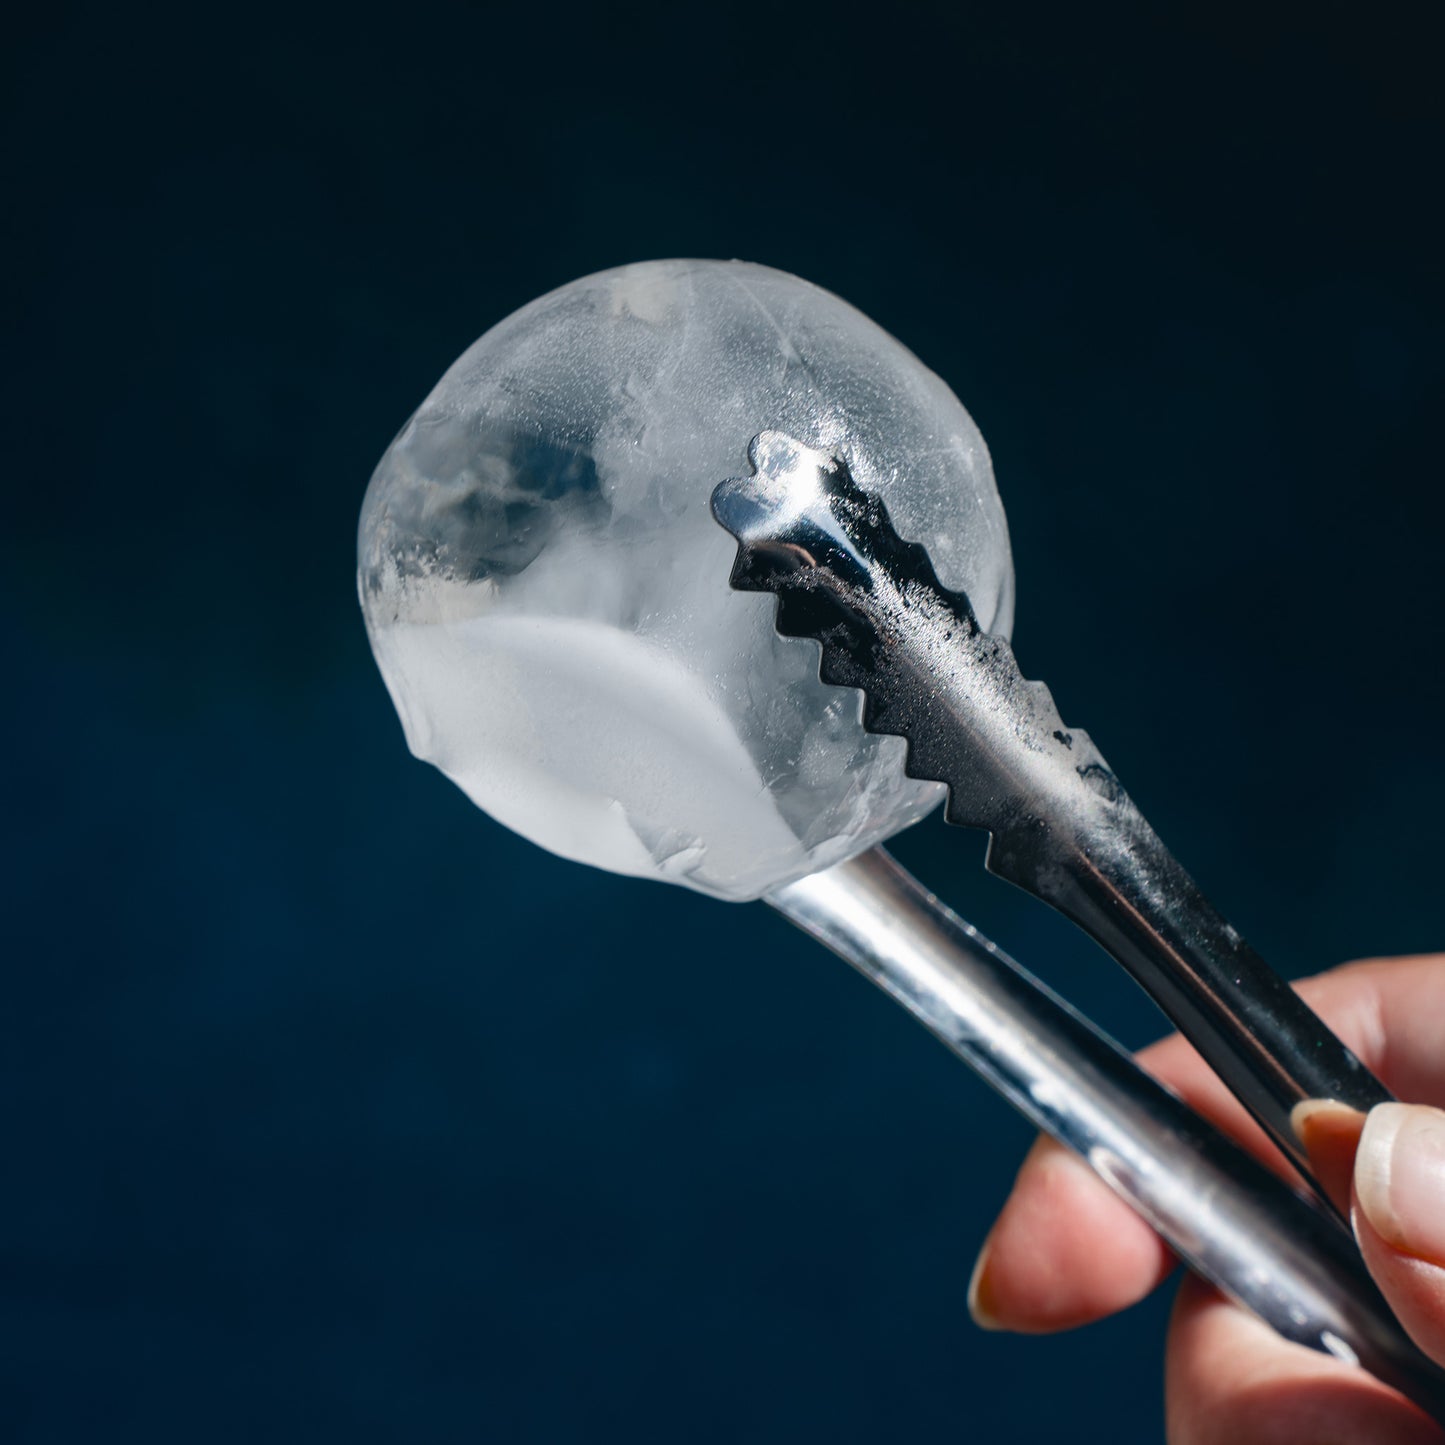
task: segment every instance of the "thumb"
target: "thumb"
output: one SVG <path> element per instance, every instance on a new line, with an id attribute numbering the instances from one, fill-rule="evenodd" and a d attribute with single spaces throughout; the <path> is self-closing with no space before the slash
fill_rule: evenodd
<path id="1" fill-rule="evenodd" d="M 1390 1103 L 1376 1106 L 1367 1116 L 1355 1161 L 1352 1219 L 1364 1258 L 1376 1281 L 1408 1333 L 1428 1356 L 1445 1364 L 1445 1111 L 1425 1106 Z"/>

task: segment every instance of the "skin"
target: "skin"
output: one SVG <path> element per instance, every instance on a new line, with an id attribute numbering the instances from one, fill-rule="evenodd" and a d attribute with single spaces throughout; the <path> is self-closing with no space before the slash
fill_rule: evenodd
<path id="1" fill-rule="evenodd" d="M 1309 1441 L 1316 1445 L 1445 1445 L 1445 1432 L 1408 1402 L 1358 1369 L 1286 1342 L 1191 1275 L 1179 1291 L 1166 1346 L 1166 1414 L 1169 1445 L 1271 1445 Z M 970 1309 L 985 1328 L 1045 1334 L 1086 1324 L 1134 1304 L 1162 1283 L 1177 1263 L 1161 1240 L 1072 1154 L 1045 1138 L 1031 1150 L 982 1252 L 970 1288 Z M 1445 1108 L 1445 954 L 1351 964 L 1297 984 L 1299 992 L 1400 1100 Z M 1320 1181 L 1351 1217 L 1366 1263 L 1406 1329 L 1425 1352 L 1445 1365 L 1445 1262 L 1422 1256 L 1405 1230 L 1378 1231 L 1362 1206 L 1354 1165 L 1366 1116 L 1338 1105 L 1317 1102 L 1299 1107 L 1293 1120 Z M 1139 1062 L 1259 1157 L 1285 1172 L 1280 1154 L 1186 1043 L 1176 1035 L 1142 1052 Z"/>

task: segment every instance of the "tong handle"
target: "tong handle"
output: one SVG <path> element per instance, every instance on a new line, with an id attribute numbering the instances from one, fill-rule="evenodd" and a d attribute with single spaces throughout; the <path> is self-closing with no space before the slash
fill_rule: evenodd
<path id="1" fill-rule="evenodd" d="M 1107 1185 L 1153 1226 L 1189 1266 L 1290 1340 L 1362 1366 L 1445 1424 L 1445 1373 L 1412 1345 L 1368 1275 L 1350 1239 L 1334 1222 L 1141 1070 L 1116 1043 L 931 895 L 880 848 L 775 891 L 766 900 L 788 919 L 835 952 L 892 997 L 1038 1127 L 1080 1155 Z"/>

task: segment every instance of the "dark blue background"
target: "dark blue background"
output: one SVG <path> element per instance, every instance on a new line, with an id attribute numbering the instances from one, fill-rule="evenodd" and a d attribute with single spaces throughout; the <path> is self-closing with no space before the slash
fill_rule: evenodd
<path id="1" fill-rule="evenodd" d="M 507 311 L 575 275 L 646 256 L 742 256 L 806 274 L 874 315 L 954 385 L 990 439 L 1016 545 L 1021 661 L 1095 737 L 1174 848 L 1267 956 L 1293 975 L 1360 954 L 1439 947 L 1442 674 L 1440 89 L 1425 7 L 1284 11 L 946 5 L 905 9 L 448 7 L 421 0 L 385 13 L 367 8 L 36 6 L 11 28 L 2 64 L 11 364 L 2 547 L 7 780 L 0 1109 L 0 1436 L 17 1441 L 810 1441 L 1158 1439 L 1163 1301 L 1054 1342 L 981 1336 L 963 1308 L 970 1263 L 1028 1135 L 1007 1109 L 862 982 L 768 914 L 565 865 L 502 831 L 408 754 L 365 642 L 352 588 L 354 521 L 370 467 L 452 357 Z M 981 873 L 981 841 L 927 823 L 897 845 L 910 867 L 1131 1044 L 1161 1025 L 1116 969 L 1038 906 Z"/>

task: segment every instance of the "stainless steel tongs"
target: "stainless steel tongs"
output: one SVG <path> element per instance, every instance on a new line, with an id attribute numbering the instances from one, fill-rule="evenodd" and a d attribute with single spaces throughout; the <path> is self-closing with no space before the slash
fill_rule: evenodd
<path id="1" fill-rule="evenodd" d="M 1333 1099 L 1364 1111 L 1391 1095 L 1206 900 L 1149 826 L 1085 732 L 1065 727 L 1044 684 L 1023 679 L 1007 641 L 982 632 L 967 597 L 942 587 L 923 548 L 899 539 L 880 500 L 856 486 L 844 459 L 775 432 L 762 432 L 748 450 L 755 474 L 722 482 L 712 496 L 713 515 L 738 541 L 733 587 L 777 594 L 777 631 L 821 643 L 821 680 L 862 690 L 864 727 L 906 739 L 908 775 L 948 785 L 947 821 L 989 831 L 988 867 L 1071 917 L 1132 973 L 1291 1159 L 1316 1197 L 1304 1200 L 1133 1065 L 1121 1049 L 935 900 L 879 850 L 770 894 L 769 902 L 873 978 L 1038 1124 L 1078 1152 L 1200 1272 L 1291 1339 L 1362 1364 L 1445 1422 L 1445 1374 L 1412 1346 L 1370 1280 L 1344 1222 L 1320 1193 L 1290 1121 L 1291 1109 L 1305 1099 Z"/>

